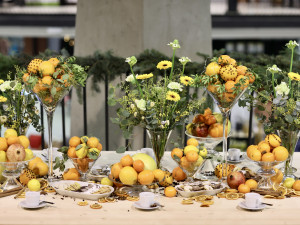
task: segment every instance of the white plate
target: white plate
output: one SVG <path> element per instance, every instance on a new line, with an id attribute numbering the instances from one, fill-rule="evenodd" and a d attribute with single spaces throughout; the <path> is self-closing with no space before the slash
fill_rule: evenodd
<path id="1" fill-rule="evenodd" d="M 32 209 L 36 209 L 40 208 L 45 207 L 47 203 L 42 203 L 37 206 L 31 206 L 27 205 L 26 200 L 24 200 L 20 202 L 19 205 L 23 208 Z"/>
<path id="2" fill-rule="evenodd" d="M 242 208 L 243 209 L 254 211 L 256 211 L 263 210 L 266 206 L 267 205 L 261 204 L 257 207 L 253 208 L 249 207 L 246 206 L 245 201 L 241 201 L 243 202 L 240 202 L 238 206 Z"/>
<path id="3" fill-rule="evenodd" d="M 51 186 L 55 189 L 57 193 L 64 196 L 68 196 L 70 197 L 96 201 L 100 198 L 108 197 L 114 190 L 114 188 L 110 186 L 106 185 L 97 184 L 93 183 L 84 182 L 69 180 L 61 180 L 63 181 L 59 181 L 50 183 Z M 93 185 L 93 189 L 89 190 L 85 192 L 77 192 L 65 190 L 65 188 L 71 184 L 74 184 L 75 182 L 80 184 L 82 186 Z M 106 193 L 100 194 L 94 194 L 90 193 L 103 186 L 106 186 L 110 188 L 110 191 Z"/>
<path id="4" fill-rule="evenodd" d="M 143 210 L 150 210 L 148 211 L 153 210 L 160 208 L 159 207 L 159 206 L 158 202 L 154 202 L 158 204 L 156 207 L 142 207 L 139 203 L 138 201 L 134 203 L 133 206 L 138 209 Z"/>
<path id="5" fill-rule="evenodd" d="M 192 197 L 199 195 L 216 195 L 216 194 L 221 192 L 226 186 L 226 185 L 222 183 L 220 189 L 209 190 L 193 191 L 185 191 L 179 190 L 179 186 L 182 186 L 180 185 L 176 185 L 175 188 L 179 194 L 183 197 L 187 198 Z"/>
<path id="6" fill-rule="evenodd" d="M 59 149 L 55 147 L 51 148 L 53 149 L 53 160 L 51 161 L 55 161 L 55 158 L 57 157 L 61 158 L 59 157 L 62 157 L 62 153 L 57 151 Z M 48 149 L 43 149 L 41 153 L 41 157 L 42 156 L 41 158 L 45 161 L 48 161 Z"/>
<path id="7" fill-rule="evenodd" d="M 228 158 L 227 157 L 227 162 L 230 163 L 235 164 L 236 163 L 240 163 L 245 160 L 245 154 L 243 153 L 241 153 L 240 158 L 239 160 L 231 160 Z"/>

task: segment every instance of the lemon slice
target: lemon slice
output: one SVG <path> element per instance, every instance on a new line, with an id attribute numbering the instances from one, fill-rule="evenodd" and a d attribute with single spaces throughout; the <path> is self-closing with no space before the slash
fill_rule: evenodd
<path id="1" fill-rule="evenodd" d="M 272 186 L 274 191 L 278 191 L 277 190 L 280 186 L 280 184 L 278 183 L 273 183 L 273 185 Z"/>
<path id="2" fill-rule="evenodd" d="M 285 187 L 280 186 L 276 191 L 280 191 L 281 192 L 281 196 L 285 196 L 287 193 L 287 188 Z"/>

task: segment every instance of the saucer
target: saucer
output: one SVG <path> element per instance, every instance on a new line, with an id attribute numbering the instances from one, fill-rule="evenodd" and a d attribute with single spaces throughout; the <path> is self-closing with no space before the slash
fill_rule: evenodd
<path id="1" fill-rule="evenodd" d="M 26 200 L 24 200 L 20 202 L 19 205 L 23 208 L 32 209 L 36 209 L 40 208 L 45 207 L 47 203 L 40 203 L 39 205 L 35 206 L 31 206 L 27 205 Z"/>
<path id="2" fill-rule="evenodd" d="M 158 202 L 154 202 L 154 204 L 157 203 L 158 205 L 154 207 L 149 207 L 151 206 L 147 207 L 144 207 L 140 205 L 138 201 L 134 203 L 133 206 L 138 209 L 143 210 L 149 210 L 147 211 L 158 209 L 159 207 L 159 203 Z"/>
<path id="3" fill-rule="evenodd" d="M 245 201 L 241 201 L 243 202 L 240 202 L 238 206 L 242 208 L 242 209 L 254 211 L 258 211 L 263 210 L 266 206 L 266 205 L 261 203 L 258 207 L 253 208 L 251 207 L 247 207 L 245 203 Z"/>
<path id="4" fill-rule="evenodd" d="M 242 153 L 241 152 L 240 159 L 238 160 L 230 160 L 227 156 L 227 162 L 234 164 L 235 163 L 240 163 L 245 160 L 245 155 Z"/>

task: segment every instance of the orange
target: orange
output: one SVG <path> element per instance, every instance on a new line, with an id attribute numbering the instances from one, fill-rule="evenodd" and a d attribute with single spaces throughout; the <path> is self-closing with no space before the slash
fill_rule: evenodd
<path id="1" fill-rule="evenodd" d="M 22 78 L 24 83 L 25 83 L 29 80 L 30 76 L 28 73 L 25 73 Z"/>
<path id="2" fill-rule="evenodd" d="M 195 138 L 191 138 L 187 140 L 187 145 L 193 145 L 197 147 L 199 143 L 198 142 Z"/>
<path id="3" fill-rule="evenodd" d="M 52 63 L 55 68 L 58 64 L 59 62 L 60 61 L 56 58 L 50 58 L 48 61 Z"/>
<path id="4" fill-rule="evenodd" d="M 75 147 L 69 147 L 67 154 L 70 158 L 77 158 Z"/>
<path id="5" fill-rule="evenodd" d="M 193 151 L 189 151 L 188 153 L 187 151 L 186 158 L 188 162 L 196 162 L 198 160 L 199 156 L 197 152 Z"/>
<path id="6" fill-rule="evenodd" d="M 23 135 L 22 135 L 18 137 L 19 141 L 19 142 L 24 148 L 25 149 L 29 147 L 30 143 L 29 139 L 25 136 Z"/>
<path id="7" fill-rule="evenodd" d="M 232 58 L 229 59 L 229 64 L 235 67 L 237 64 L 236 60 Z"/>
<path id="8" fill-rule="evenodd" d="M 270 152 L 271 149 L 268 143 L 264 142 L 263 142 L 258 145 L 258 149 L 262 154 Z"/>
<path id="9" fill-rule="evenodd" d="M 177 193 L 177 191 L 174 187 L 170 186 L 168 187 L 166 187 L 164 191 L 165 196 L 168 197 L 175 197 Z"/>
<path id="10" fill-rule="evenodd" d="M 186 169 L 187 168 L 190 166 L 190 161 L 189 163 L 186 157 L 187 156 L 183 156 L 180 160 L 180 165 L 184 168 Z"/>
<path id="11" fill-rule="evenodd" d="M 91 148 L 97 148 L 97 147 L 99 143 L 99 142 L 98 138 L 94 137 L 90 137 L 88 140 L 87 145 Z"/>
<path id="12" fill-rule="evenodd" d="M 180 167 L 175 167 L 177 168 L 174 168 L 172 172 L 172 176 L 175 180 L 180 181 L 181 181 L 185 180 L 187 176 L 184 172 Z"/>
<path id="13" fill-rule="evenodd" d="M 275 161 L 275 158 L 274 154 L 273 154 L 269 152 L 270 153 L 266 153 L 263 155 L 261 160 L 265 162 L 271 162 Z"/>
<path id="14" fill-rule="evenodd" d="M 273 151 L 274 157 L 275 155 L 275 160 L 278 161 L 284 161 L 288 158 L 289 154 L 288 150 L 284 147 L 282 146 L 278 146 L 280 147 L 276 147 Z"/>
<path id="15" fill-rule="evenodd" d="M 247 155 L 250 159 L 250 157 L 252 150 L 256 149 L 257 150 L 258 150 L 258 146 L 256 145 L 250 145 L 247 149 Z"/>
<path id="16" fill-rule="evenodd" d="M 176 148 L 174 148 L 171 153 L 172 158 L 174 159 L 174 155 L 175 155 L 179 158 L 182 158 L 183 154 L 183 153 L 182 149 Z"/>
<path id="17" fill-rule="evenodd" d="M 241 87 L 241 89 L 245 89 L 249 84 L 249 80 L 248 77 L 241 75 L 237 76 L 237 77 L 235 81 L 236 83 L 240 83 Z M 242 80 L 244 81 L 241 81 Z"/>
<path id="18" fill-rule="evenodd" d="M 39 66 L 39 72 L 44 76 L 49 76 L 53 74 L 55 70 L 54 66 L 51 62 L 47 61 L 43 61 Z"/>
<path id="19" fill-rule="evenodd" d="M 255 161 L 260 161 L 262 156 L 260 151 L 259 150 L 253 149 L 250 154 L 250 159 L 251 159 Z"/>
<path id="20" fill-rule="evenodd" d="M 112 176 L 116 179 L 119 178 L 119 175 L 122 168 L 123 168 L 121 163 L 115 163 L 111 168 L 111 172 Z"/>
<path id="21" fill-rule="evenodd" d="M 300 191 L 300 180 L 296 180 L 293 185 L 292 188 L 296 191 Z"/>
<path id="22" fill-rule="evenodd" d="M 160 169 L 154 169 L 156 170 L 152 171 L 154 175 L 156 181 L 157 180 L 159 182 L 160 182 L 164 179 L 165 173 L 165 172 Z"/>
<path id="23" fill-rule="evenodd" d="M 218 63 L 222 65 L 229 64 L 230 62 L 230 56 L 226 55 L 221 55 L 218 59 Z"/>
<path id="24" fill-rule="evenodd" d="M 79 137 L 78 136 L 74 136 L 70 138 L 69 142 L 69 146 L 72 147 L 77 147 L 80 143 L 81 145 L 81 141 Z"/>
<path id="25" fill-rule="evenodd" d="M 42 80 L 43 79 L 39 79 L 39 80 L 36 85 L 38 85 L 39 91 L 46 91 L 47 89 L 48 88 L 44 86 Z"/>
<path id="26" fill-rule="evenodd" d="M 44 102 L 48 104 L 53 102 L 53 98 L 49 96 L 48 96 L 46 97 L 45 97 L 44 101 L 46 101 Z"/>
<path id="27" fill-rule="evenodd" d="M 255 80 L 256 79 L 254 74 L 250 72 L 246 72 L 245 76 L 247 76 L 249 80 L 249 83 L 253 83 Z"/>
<path id="28" fill-rule="evenodd" d="M 97 147 L 98 150 L 101 151 L 102 151 L 102 144 L 100 142 Z"/>
<path id="29" fill-rule="evenodd" d="M 121 163 L 123 167 L 128 166 L 132 166 L 133 164 L 133 160 L 131 156 L 130 155 L 126 155 L 122 157 L 120 161 L 120 163 Z"/>
<path id="30" fill-rule="evenodd" d="M 53 80 L 52 77 L 48 76 L 46 76 L 42 78 L 42 83 L 45 85 L 49 85 L 50 86 Z"/>
<path id="31" fill-rule="evenodd" d="M 243 194 L 248 193 L 250 192 L 250 187 L 248 185 L 244 184 L 240 184 L 238 188 L 238 191 L 241 193 L 245 193 Z"/>
<path id="32" fill-rule="evenodd" d="M 148 170 L 144 170 L 138 174 L 138 182 L 143 185 L 148 185 L 152 183 L 154 179 L 154 175 L 152 171 Z"/>
<path id="33" fill-rule="evenodd" d="M 237 66 L 237 71 L 238 75 L 245 75 L 247 70 L 247 67 L 245 66 L 239 65 L 241 66 Z"/>
<path id="34" fill-rule="evenodd" d="M 245 185 L 249 186 L 251 190 L 256 189 L 257 189 L 258 184 L 257 181 L 254 180 L 254 179 L 250 179 L 246 181 L 245 184 Z"/>
<path id="35" fill-rule="evenodd" d="M 133 163 L 133 167 L 138 173 L 143 171 L 144 169 L 144 164 L 142 160 L 135 160 Z"/>
<path id="36" fill-rule="evenodd" d="M 11 137 L 7 138 L 7 144 L 10 145 L 15 144 L 19 144 L 20 142 L 19 143 L 19 138 L 17 137 Z"/>
<path id="37" fill-rule="evenodd" d="M 226 92 L 231 93 L 234 91 L 234 87 L 236 83 L 235 82 L 235 81 L 230 80 L 225 83 L 225 88 Z"/>
<path id="38" fill-rule="evenodd" d="M 6 138 L 2 137 L 0 137 L 0 150 L 6 151 L 8 147 L 7 141 Z"/>

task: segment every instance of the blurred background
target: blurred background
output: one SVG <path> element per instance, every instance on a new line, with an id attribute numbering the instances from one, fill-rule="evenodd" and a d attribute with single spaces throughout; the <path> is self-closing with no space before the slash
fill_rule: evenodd
<path id="1" fill-rule="evenodd" d="M 209 56 L 222 52 L 242 60 L 247 60 L 249 64 L 260 58 L 267 59 L 271 62 L 277 62 L 272 56 L 281 54 L 286 43 L 290 40 L 300 41 L 300 0 L 160 0 L 98 0 L 0 0 L 0 75 L 3 80 L 9 69 L 15 64 L 22 64 L 22 60 L 31 58 L 38 55 L 48 55 L 52 52 L 62 52 L 63 54 L 83 57 L 80 62 L 84 63 L 84 58 L 93 55 L 96 50 L 104 54 L 108 50 L 112 49 L 115 56 L 126 57 L 132 54 L 139 54 L 146 49 L 155 49 L 167 54 L 163 46 L 177 37 L 182 44 L 183 49 L 191 46 L 185 54 L 201 65 L 200 71 L 204 69 L 205 61 L 199 55 L 203 54 Z M 95 86 L 90 84 L 77 96 L 75 92 L 67 96 L 55 112 L 54 123 L 54 146 L 59 147 L 66 144 L 71 136 L 85 134 L 99 136 L 106 150 L 113 150 L 121 144 L 126 142 L 112 140 L 115 127 L 109 123 L 110 114 L 113 110 L 107 108 L 107 104 L 96 100 L 107 96 L 105 83 L 116 81 L 94 71 L 89 73 L 91 82 L 98 82 L 99 91 Z M 235 106 L 232 112 L 233 131 L 230 146 L 245 149 L 248 143 L 257 143 L 264 135 L 262 127 L 257 121 L 255 117 L 250 121 L 250 112 L 245 108 Z M 41 149 L 47 146 L 46 116 L 43 116 L 45 132 L 37 133 L 33 128 L 29 128 L 27 135 L 34 141 L 32 148 Z M 144 142 L 133 145 L 135 149 L 148 144 L 144 132 Z M 120 28 L 117 23 L 118 10 L 124 12 L 120 17 Z M 164 28 L 159 28 L 158 19 L 159 17 Z M 249 124 L 253 133 L 249 135 Z M 127 18 L 126 13 L 131 13 L 131 17 Z M 115 33 L 108 32 L 108 30 L 119 31 Z M 90 60 L 97 61 L 95 55 Z M 299 57 L 294 64 L 299 65 Z M 270 66 L 262 63 L 261 67 Z M 158 15 L 151 15 L 155 11 Z M 88 43 L 95 43 L 91 47 Z M 94 113 L 92 109 L 98 107 Z M 176 25 L 172 24 L 176 19 Z M 185 26 L 183 30 L 180 25 Z M 123 47 L 128 46 L 129 50 Z M 131 36 L 126 35 L 131 32 Z"/>

